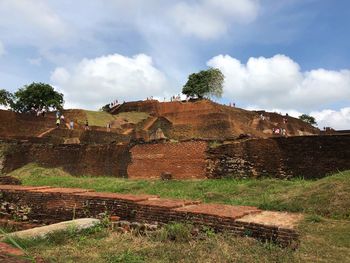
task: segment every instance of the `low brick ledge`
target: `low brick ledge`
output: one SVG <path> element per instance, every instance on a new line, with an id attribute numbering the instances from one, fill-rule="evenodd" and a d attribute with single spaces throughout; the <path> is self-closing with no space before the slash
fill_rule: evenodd
<path id="1" fill-rule="evenodd" d="M 220 204 L 209 204 L 191 200 L 163 199 L 156 195 L 138 195 L 114 193 L 96 192 L 90 189 L 70 188 L 60 188 L 45 186 L 38 187 L 13 185 L 0 185 L 0 217 L 9 216 L 18 216 L 18 210 L 23 217 L 23 211 L 28 211 L 25 215 L 26 221 L 30 221 L 46 223 L 52 223 L 84 217 L 96 217 L 104 213 L 118 216 L 122 219 L 150 223 L 157 221 L 162 223 L 177 222 L 183 222 L 210 227 L 218 231 L 225 231 L 242 236 L 248 236 L 263 240 L 273 241 L 283 246 L 297 247 L 299 243 L 299 236 L 296 230 L 297 225 L 303 217 L 301 214 L 283 212 L 263 211 L 253 206 L 236 206 Z"/>

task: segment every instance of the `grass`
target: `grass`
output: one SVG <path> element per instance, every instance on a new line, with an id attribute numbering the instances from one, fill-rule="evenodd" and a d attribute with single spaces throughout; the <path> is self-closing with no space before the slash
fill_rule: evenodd
<path id="1" fill-rule="evenodd" d="M 218 234 L 203 235 L 199 238 L 189 238 L 190 226 L 178 224 L 169 225 L 157 232 L 141 235 L 134 232 L 123 234 L 111 231 L 106 228 L 100 228 L 90 231 L 81 233 L 73 232 L 57 232 L 44 239 L 30 240 L 15 240 L 26 249 L 31 257 L 41 257 L 48 262 L 121 262 L 125 263 L 152 262 L 180 262 L 184 263 L 209 262 L 310 262 L 350 262 L 350 245 L 348 241 L 350 229 L 350 225 L 348 221 L 325 219 L 320 223 L 310 223 L 306 221 L 301 225 L 300 230 L 303 238 L 299 249 L 295 251 L 288 249 L 283 249 L 271 243 L 263 243 L 250 238 L 236 237 L 222 233 Z"/>
<path id="2" fill-rule="evenodd" d="M 84 111 L 86 114 L 86 118 L 88 119 L 90 127 L 91 126 L 95 126 L 106 127 L 106 124 L 114 120 L 116 120 L 115 119 L 114 115 L 108 113 L 103 111 L 92 111 L 84 110 Z M 85 120 L 80 120 L 78 121 L 82 124 L 85 124 Z"/>
<path id="3" fill-rule="evenodd" d="M 83 112 L 85 113 L 86 117 L 82 119 L 78 117 L 78 122 L 83 125 L 85 124 L 86 118 L 89 122 L 89 125 L 92 126 L 106 127 L 106 124 L 113 121 L 117 120 L 121 120 L 122 122 L 126 122 L 134 124 L 136 124 L 148 118 L 150 114 L 143 112 L 125 112 L 114 115 L 111 114 L 103 111 L 92 111 L 84 110 Z"/>
<path id="4" fill-rule="evenodd" d="M 350 171 L 338 173 L 320 180 L 310 181 L 298 179 L 288 181 L 271 179 L 252 180 L 236 180 L 232 179 L 185 181 L 148 181 L 142 180 L 138 181 L 106 177 L 75 177 L 71 176 L 61 169 L 45 169 L 34 164 L 30 164 L 9 174 L 21 179 L 24 185 L 48 185 L 62 187 L 77 187 L 94 189 L 100 191 L 141 194 L 157 194 L 163 197 L 192 199 L 229 204 L 252 205 L 267 209 L 307 213 L 305 218 L 299 226 L 301 244 L 297 250 L 283 249 L 271 243 L 263 243 L 247 237 L 236 237 L 223 233 L 216 234 L 208 228 L 199 238 L 191 238 L 191 230 L 188 225 L 174 224 L 165 226 L 159 233 L 144 235 L 129 233 L 123 234 L 111 231 L 105 228 L 83 233 L 59 233 L 46 239 L 26 242 L 16 240 L 28 253 L 32 257 L 40 256 L 48 262 L 124 262 L 128 263 L 155 262 L 260 262 L 350 262 Z"/>
<path id="5" fill-rule="evenodd" d="M 74 177 L 68 174 L 61 169 L 46 169 L 33 164 L 29 164 L 9 174 L 20 179 L 24 185 L 41 186 L 71 187 L 92 189 L 103 192 L 108 192 L 142 194 L 155 194 L 166 198 L 189 199 L 200 200 L 204 202 L 212 202 L 236 205 L 249 205 L 271 210 L 297 212 L 303 212 L 313 215 L 336 219 L 350 219 L 350 171 L 335 174 L 331 176 L 318 180 L 314 181 L 299 179 L 290 180 L 266 179 L 257 180 L 253 179 L 244 180 L 226 179 L 201 180 L 191 181 L 131 180 L 109 177 Z"/>
<path id="6" fill-rule="evenodd" d="M 145 112 L 140 112 L 133 111 L 129 112 L 123 112 L 116 115 L 114 117 L 122 119 L 130 123 L 136 124 L 146 119 L 150 116 L 149 114 Z"/>

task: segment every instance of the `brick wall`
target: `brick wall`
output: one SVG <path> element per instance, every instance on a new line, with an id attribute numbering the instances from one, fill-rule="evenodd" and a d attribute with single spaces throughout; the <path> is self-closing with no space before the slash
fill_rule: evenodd
<path id="1" fill-rule="evenodd" d="M 223 205 L 219 204 L 202 204 L 198 201 L 165 199 L 161 199 L 156 196 L 148 195 L 135 195 L 108 193 L 100 193 L 85 189 L 56 188 L 44 187 L 30 187 L 7 185 L 0 185 L 0 217 L 14 218 L 28 222 L 47 223 L 52 223 L 84 217 L 97 217 L 100 213 L 119 216 L 123 220 L 152 223 L 157 222 L 167 223 L 173 221 L 187 223 L 191 223 L 195 225 L 210 227 L 218 231 L 225 231 L 242 236 L 247 235 L 264 240 L 270 240 L 285 246 L 298 244 L 298 234 L 294 228 L 303 216 L 297 214 L 263 211 L 255 207 Z"/>
<path id="2" fill-rule="evenodd" d="M 350 169 L 350 135 L 334 135 L 330 136 L 305 136 L 284 138 L 258 139 L 253 139 L 235 143 L 222 145 L 208 151 L 208 157 L 207 176 L 211 178 L 218 178 L 227 176 L 240 177 L 238 178 L 269 176 L 280 178 L 304 177 L 308 179 L 321 178 L 327 175 L 327 174 Z"/>
<path id="3" fill-rule="evenodd" d="M 46 167 L 61 167 L 74 175 L 101 175 L 132 178 L 159 179 L 162 173 L 171 173 L 174 179 L 217 178 L 231 176 L 240 178 L 270 176 L 277 178 L 303 177 L 308 179 L 321 178 L 331 173 L 350 169 L 350 135 L 333 135 L 329 136 L 304 136 L 283 138 L 255 139 L 236 141 L 213 148 L 209 148 L 206 141 L 190 141 L 174 143 L 153 143 L 139 144 L 132 147 L 128 145 L 104 144 L 89 145 L 85 144 L 67 145 L 56 145 L 38 142 L 0 141 L 0 172 L 6 173 L 23 166 L 31 162 L 35 162 Z"/>
<path id="4" fill-rule="evenodd" d="M 131 163 L 128 168 L 128 174 L 129 178 L 155 178 L 159 179 L 162 172 L 167 172 L 171 173 L 173 178 L 178 179 L 205 178 L 206 156 L 207 143 L 202 141 L 194 141 L 192 142 L 169 143 L 147 144 L 136 145 L 130 149 L 131 155 Z"/>
<path id="5" fill-rule="evenodd" d="M 62 145 L 22 142 L 0 142 L 0 144 L 6 145 L 6 151 L 3 152 L 3 158 L 0 154 L 0 161 L 2 164 L 2 172 L 6 173 L 10 172 L 27 164 L 33 162 L 37 163 L 45 167 L 61 167 L 66 171 L 74 175 L 93 175 L 98 176 L 100 175 L 122 177 L 127 177 L 127 167 L 130 161 L 129 145 L 118 145 L 114 144 L 100 145 L 73 144 L 69 145 Z"/>

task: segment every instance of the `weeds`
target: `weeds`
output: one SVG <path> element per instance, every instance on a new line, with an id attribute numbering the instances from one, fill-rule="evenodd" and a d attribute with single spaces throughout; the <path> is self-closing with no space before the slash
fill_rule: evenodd
<path id="1" fill-rule="evenodd" d="M 318 216 L 320 215 L 311 214 L 313 215 L 308 215 L 305 217 L 305 221 L 307 222 L 314 223 L 319 223 L 323 221 L 322 217 Z"/>
<path id="2" fill-rule="evenodd" d="M 188 224 L 176 223 L 171 223 L 166 225 L 161 229 L 161 230 L 154 233 L 154 240 L 162 242 L 166 241 L 183 242 L 188 242 L 192 239 L 192 235 L 191 232 L 192 226 Z"/>

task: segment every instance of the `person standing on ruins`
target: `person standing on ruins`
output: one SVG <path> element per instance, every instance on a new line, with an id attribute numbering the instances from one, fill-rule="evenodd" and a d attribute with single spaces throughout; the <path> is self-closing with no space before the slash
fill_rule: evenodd
<path id="1" fill-rule="evenodd" d="M 65 118 L 63 114 L 60 116 L 61 123 L 62 121 L 63 125 L 65 122 Z"/>
<path id="2" fill-rule="evenodd" d="M 57 118 L 56 121 L 56 128 L 59 128 L 60 124 L 60 118 Z"/>
<path id="3" fill-rule="evenodd" d="M 85 130 L 89 130 L 89 125 L 88 120 L 86 120 L 85 125 Z"/>
<path id="4" fill-rule="evenodd" d="M 69 124 L 71 130 L 75 129 L 74 128 L 74 123 L 72 119 L 70 122 L 70 126 Z"/>

